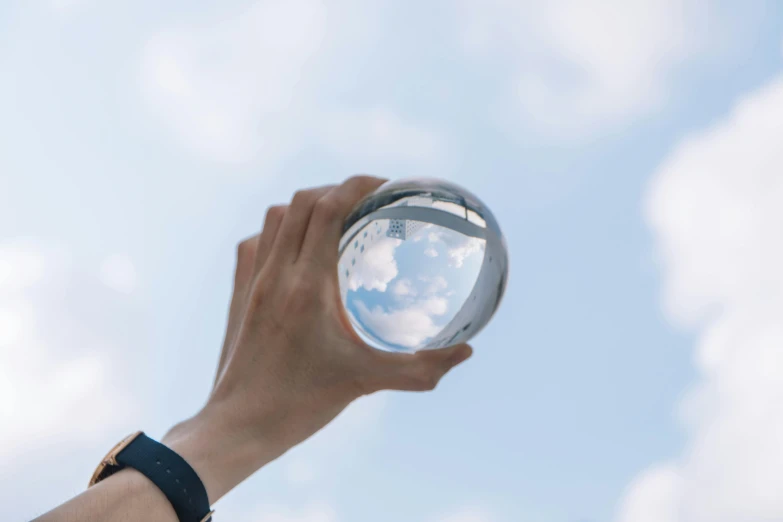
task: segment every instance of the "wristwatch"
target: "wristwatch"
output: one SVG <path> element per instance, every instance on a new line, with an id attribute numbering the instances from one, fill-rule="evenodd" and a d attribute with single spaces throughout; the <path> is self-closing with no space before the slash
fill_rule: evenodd
<path id="1" fill-rule="evenodd" d="M 210 522 L 214 511 L 210 510 L 210 506 L 205 487 L 193 468 L 178 454 L 166 446 L 148 437 L 143 432 L 139 431 L 125 438 L 112 449 L 101 462 L 95 471 L 88 486 L 92 486 L 126 467 L 135 469 L 144 475 L 162 491 L 174 508 L 180 522 Z"/>

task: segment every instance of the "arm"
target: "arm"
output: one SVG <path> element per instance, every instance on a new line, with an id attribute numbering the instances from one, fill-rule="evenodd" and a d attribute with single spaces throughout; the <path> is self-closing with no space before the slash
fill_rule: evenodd
<path id="1" fill-rule="evenodd" d="M 239 244 L 235 281 L 226 336 L 218 365 L 214 387 L 204 407 L 195 416 L 174 426 L 161 441 L 185 459 L 195 469 L 205 486 L 210 502 L 214 503 L 250 475 L 324 427 L 357 397 L 385 389 L 417 391 L 431 390 L 448 370 L 471 356 L 470 346 L 463 345 L 411 354 L 388 353 L 376 350 L 363 343 L 351 328 L 340 300 L 336 266 L 338 245 L 344 219 L 360 199 L 384 182 L 371 177 L 355 177 L 338 186 L 330 186 L 298 192 L 289 206 L 269 208 L 262 233 Z M 164 495 L 144 476 L 133 470 L 122 470 L 40 518 L 37 522 L 68 522 L 86 520 L 113 522 L 178 522 L 175 514 Z"/>
<path id="2" fill-rule="evenodd" d="M 240 441 L 231 433 L 220 428 L 225 425 L 217 419 L 207 419 L 207 411 L 202 411 L 197 416 L 174 427 L 161 441 L 182 456 L 197 472 L 203 481 L 211 500 L 219 498 L 242 480 L 241 476 L 251 467 L 260 467 L 275 457 L 269 450 L 276 446 L 270 441 L 263 443 L 259 440 Z M 157 487 L 140 473 L 132 469 L 125 469 L 92 487 L 49 513 L 39 518 L 35 522 L 72 522 L 90 520 L 113 522 L 143 520 L 166 522 L 177 522 L 177 517 L 170 503 Z"/>

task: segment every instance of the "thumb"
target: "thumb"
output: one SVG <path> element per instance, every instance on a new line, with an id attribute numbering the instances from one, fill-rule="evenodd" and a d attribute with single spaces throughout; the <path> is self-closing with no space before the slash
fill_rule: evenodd
<path id="1" fill-rule="evenodd" d="M 426 391 L 433 390 L 445 374 L 453 368 L 468 359 L 472 354 L 472 348 L 467 344 L 460 344 L 451 347 L 429 350 L 423 350 L 413 354 L 382 352 L 377 352 L 378 356 L 376 367 L 379 377 L 376 381 L 375 391 L 385 389 L 409 391 Z"/>

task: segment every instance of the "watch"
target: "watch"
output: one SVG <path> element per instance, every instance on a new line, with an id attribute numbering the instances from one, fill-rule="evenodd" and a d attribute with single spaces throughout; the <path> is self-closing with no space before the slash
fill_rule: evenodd
<path id="1" fill-rule="evenodd" d="M 162 491 L 173 507 L 180 522 L 210 522 L 214 511 L 210 510 L 209 502 L 205 487 L 195 471 L 181 456 L 166 446 L 148 437 L 139 430 L 120 441 L 104 458 L 95 471 L 87 487 L 92 486 L 126 467 L 135 469 L 144 475 Z"/>

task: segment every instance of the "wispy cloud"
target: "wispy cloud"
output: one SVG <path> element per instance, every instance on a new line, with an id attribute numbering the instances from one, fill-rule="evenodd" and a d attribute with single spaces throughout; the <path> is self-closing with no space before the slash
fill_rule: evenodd
<path id="1" fill-rule="evenodd" d="M 443 159 L 447 151 L 444 139 L 435 131 L 414 122 L 404 120 L 390 108 L 377 107 L 365 110 L 349 110 L 330 114 L 324 117 L 324 122 L 320 128 L 320 140 L 329 148 L 344 157 L 349 157 L 358 162 L 365 163 L 375 163 L 379 161 L 394 163 L 403 161 L 431 164 Z"/>
<path id="2" fill-rule="evenodd" d="M 108 287 L 116 291 L 127 294 L 132 293 L 136 287 L 137 281 L 137 276 L 136 269 L 131 259 L 126 254 L 113 254 L 104 259 L 100 267 L 99 278 Z"/>
<path id="3" fill-rule="evenodd" d="M 435 317 L 444 315 L 448 309 L 448 299 L 441 297 L 429 297 L 411 303 L 402 308 L 387 310 L 379 306 L 370 309 L 362 302 L 358 300 L 354 301 L 360 320 L 375 334 L 387 342 L 407 347 L 416 347 L 428 338 L 434 336 L 442 329 L 442 325 L 436 324 Z M 400 325 L 406 325 L 402 329 Z"/>
<path id="4" fill-rule="evenodd" d="M 410 296 L 412 297 L 417 295 L 417 289 L 413 285 L 412 280 L 403 278 L 399 280 L 394 284 L 393 291 L 394 294 L 399 297 Z"/>
<path id="5" fill-rule="evenodd" d="M 368 290 L 386 291 L 389 283 L 396 278 L 399 272 L 395 256 L 396 248 L 402 244 L 402 240 L 388 237 L 382 237 L 377 241 L 368 245 L 365 252 L 351 256 L 351 251 L 344 255 L 343 261 L 351 272 L 348 281 L 348 287 L 355 291 L 362 287 Z"/>
<path id="6" fill-rule="evenodd" d="M 783 497 L 779 494 L 783 478 L 783 454 L 780 450 L 780 438 L 783 428 L 783 250 L 783 150 L 779 140 L 783 115 L 783 78 L 778 79 L 740 101 L 730 115 L 712 127 L 685 139 L 663 164 L 653 180 L 646 212 L 657 241 L 665 278 L 665 302 L 668 315 L 679 324 L 697 327 L 701 334 L 694 353 L 699 378 L 681 405 L 680 415 L 688 430 L 688 443 L 677 459 L 651 467 L 634 481 L 620 507 L 619 522 L 681 522 L 701 519 L 728 522 L 783 519 Z"/>
<path id="7" fill-rule="evenodd" d="M 502 106 L 536 131 L 547 133 L 557 139 L 584 138 L 590 133 L 621 124 L 661 106 L 674 91 L 676 74 L 683 64 L 715 54 L 717 46 L 725 49 L 739 45 L 735 38 L 745 21 L 735 13 L 728 14 L 718 2 L 695 0 L 656 0 L 584 2 L 577 0 L 558 0 L 546 2 L 514 2 L 495 0 L 480 2 L 462 1 L 462 31 L 465 48 L 472 55 L 506 68 L 510 87 Z M 749 2 L 743 14 L 754 12 L 761 3 Z"/>
<path id="8" fill-rule="evenodd" d="M 448 288 L 448 281 L 441 275 L 436 276 L 432 277 L 421 276 L 420 280 L 428 284 L 425 290 L 425 295 L 433 295 L 438 294 L 444 291 Z"/>
<path id="9" fill-rule="evenodd" d="M 319 0 L 298 0 L 284 3 L 261 1 L 252 4 L 241 14 L 209 25 L 171 29 L 157 35 L 148 42 L 142 58 L 142 85 L 149 101 L 177 137 L 195 150 L 219 161 L 244 162 L 261 154 L 277 156 L 287 144 L 283 137 L 290 129 L 288 109 L 301 93 L 297 86 L 308 62 L 318 54 L 326 29 L 326 9 Z"/>
<path id="10" fill-rule="evenodd" d="M 197 154 L 222 162 L 243 163 L 250 161 L 277 162 L 307 143 L 316 143 L 333 154 L 364 166 L 400 162 L 432 162 L 444 157 L 444 140 L 437 132 L 404 118 L 388 105 L 376 103 L 369 107 L 355 106 L 344 107 L 322 94 L 324 83 L 335 79 L 319 77 L 316 71 L 329 66 L 329 51 L 337 35 L 363 33 L 362 8 L 341 6 L 344 2 L 326 4 L 319 0 L 298 0 L 282 3 L 269 0 L 257 0 L 240 13 L 206 25 L 173 28 L 162 32 L 148 42 L 142 58 L 141 80 L 146 99 L 174 136 Z M 358 38 L 352 45 L 365 46 L 367 42 Z"/>
<path id="11" fill-rule="evenodd" d="M 117 341 L 100 335 L 102 328 L 93 325 L 98 314 L 85 309 L 72 310 L 73 299 L 67 297 L 76 275 L 70 268 L 70 260 L 66 251 L 29 242 L 0 245 L 0 389 L 0 423 L 4 428 L 0 432 L 0 460 L 11 459 L 35 448 L 50 444 L 55 436 L 62 442 L 93 440 L 125 421 L 111 414 L 118 403 L 123 403 L 126 417 L 131 418 L 136 412 L 136 402 L 124 396 L 118 381 L 108 379 L 113 373 L 111 346 Z M 83 292 L 89 292 L 90 284 L 83 282 Z"/>
<path id="12" fill-rule="evenodd" d="M 465 261 L 471 256 L 475 254 L 483 253 L 486 245 L 484 240 L 477 238 L 465 236 L 449 229 L 440 228 L 435 232 L 430 232 L 428 236 L 430 243 L 442 243 L 446 246 L 449 259 L 449 264 L 458 268 L 463 266 Z M 430 247 L 431 251 L 436 249 Z M 438 251 L 435 251 L 436 256 Z"/>

